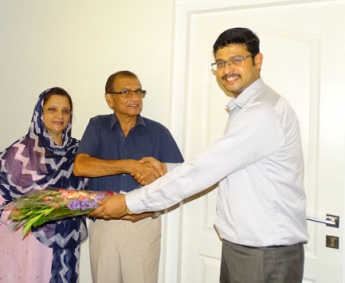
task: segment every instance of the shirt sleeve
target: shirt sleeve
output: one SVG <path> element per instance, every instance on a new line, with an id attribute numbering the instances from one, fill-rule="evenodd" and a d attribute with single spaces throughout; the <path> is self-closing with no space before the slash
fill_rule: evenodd
<path id="1" fill-rule="evenodd" d="M 167 167 L 167 171 L 170 172 L 171 171 L 180 165 L 182 164 L 180 163 L 166 163 Z"/>
<path id="2" fill-rule="evenodd" d="M 91 156 L 97 156 L 97 150 L 99 147 L 99 140 L 100 140 L 97 133 L 97 127 L 94 119 L 90 119 L 90 120 L 87 126 L 80 142 L 79 147 L 76 154 L 78 154 L 82 153 L 87 154 Z"/>
<path id="3" fill-rule="evenodd" d="M 279 117 L 271 106 L 259 104 L 249 108 L 237 115 L 231 122 L 227 133 L 189 161 L 183 163 L 165 175 L 149 185 L 143 187 L 126 195 L 126 201 L 130 210 L 136 213 L 141 213 L 145 211 L 157 211 L 165 209 L 177 203 L 186 198 L 202 191 L 222 180 L 231 174 L 263 158 L 273 154 L 284 144 L 284 131 L 281 125 Z"/>
<path id="4" fill-rule="evenodd" d="M 160 156 L 160 161 L 166 163 L 182 163 L 184 160 L 182 155 L 177 144 L 169 130 L 167 128 L 163 127 L 162 136 L 161 134 L 160 149 L 161 149 Z"/>
<path id="5" fill-rule="evenodd" d="M 9 215 L 11 211 L 12 210 L 0 210 L 0 223 L 8 225 L 8 224 L 12 222 L 9 219 Z M 5 200 L 1 195 L 0 197 L 0 204 L 4 205 L 4 206 L 9 203 L 11 202 Z"/>

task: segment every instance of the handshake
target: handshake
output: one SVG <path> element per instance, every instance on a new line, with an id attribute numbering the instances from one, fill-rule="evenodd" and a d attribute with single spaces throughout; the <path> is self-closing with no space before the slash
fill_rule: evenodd
<path id="1" fill-rule="evenodd" d="M 126 202 L 126 198 L 125 194 L 116 194 L 105 199 L 99 201 L 99 207 L 94 210 L 87 215 L 90 217 L 98 218 L 106 220 L 116 219 L 127 220 L 132 222 L 136 222 L 142 219 L 149 217 L 156 218 L 160 216 L 160 212 L 146 212 L 139 214 L 133 214 L 128 208 Z M 154 181 L 158 178 L 164 175 L 167 171 L 167 167 L 165 163 L 163 163 L 152 157 L 145 157 L 138 161 L 134 160 L 127 160 L 129 168 L 130 173 L 140 185 L 147 185 Z"/>
<path id="2" fill-rule="evenodd" d="M 163 163 L 152 157 L 145 157 L 138 161 L 134 160 L 133 159 L 133 164 L 131 165 L 132 169 L 131 175 L 133 176 L 140 185 L 147 185 L 151 183 L 157 179 L 158 178 L 164 175 L 167 171 L 167 167 L 165 163 Z"/>

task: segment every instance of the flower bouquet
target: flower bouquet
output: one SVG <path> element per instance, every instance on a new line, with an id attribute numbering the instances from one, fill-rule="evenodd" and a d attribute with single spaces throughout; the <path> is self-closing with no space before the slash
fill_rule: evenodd
<path id="1" fill-rule="evenodd" d="M 79 190 L 57 189 L 48 189 L 40 191 L 33 191 L 18 198 L 4 207 L 0 208 L 6 210 L 18 209 L 21 215 L 12 217 L 10 218 L 15 221 L 14 226 L 14 230 L 23 227 L 23 236 L 33 227 L 37 227 L 47 222 L 70 217 L 86 214 L 98 207 L 98 201 L 114 194 L 112 191 L 95 191 Z"/>

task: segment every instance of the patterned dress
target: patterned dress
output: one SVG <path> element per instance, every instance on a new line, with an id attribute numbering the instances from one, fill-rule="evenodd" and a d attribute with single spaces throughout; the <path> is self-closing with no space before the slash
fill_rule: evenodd
<path id="1" fill-rule="evenodd" d="M 11 229 L 13 224 L 8 218 L 9 212 L 0 211 L 0 282 L 47 283 L 71 283 L 78 282 L 79 274 L 80 245 L 87 237 L 87 230 L 84 216 L 48 223 L 38 228 L 23 238 L 20 230 L 15 232 Z M 80 190 L 85 189 L 86 179 L 73 176 L 73 164 L 75 155 L 79 142 L 71 136 L 71 128 L 72 118 L 63 134 L 63 146 L 57 146 L 45 128 L 43 122 L 43 105 L 44 95 L 49 89 L 40 95 L 35 108 L 28 133 L 5 150 L 0 153 L 0 204 L 4 205 L 34 189 L 43 190 L 47 188 L 60 188 Z"/>

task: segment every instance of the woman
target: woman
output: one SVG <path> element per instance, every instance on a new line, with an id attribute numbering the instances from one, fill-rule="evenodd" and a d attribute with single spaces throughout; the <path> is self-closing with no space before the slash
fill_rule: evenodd
<path id="1" fill-rule="evenodd" d="M 64 89 L 56 87 L 45 91 L 40 95 L 33 114 L 28 134 L 17 141 L 0 154 L 0 204 L 5 205 L 24 194 L 36 189 L 43 190 L 47 188 L 60 188 L 80 190 L 85 188 L 86 180 L 82 178 L 77 178 L 72 174 L 74 158 L 78 145 L 78 141 L 71 137 L 72 113 L 72 101 L 70 96 Z M 78 217 L 49 223 L 38 228 L 23 237 L 22 230 L 13 231 L 11 217 L 18 214 L 18 211 L 0 211 L 0 252 L 1 256 L 0 267 L 0 282 L 47 283 L 72 282 L 78 282 L 80 245 L 87 237 L 87 231 L 84 217 Z"/>

